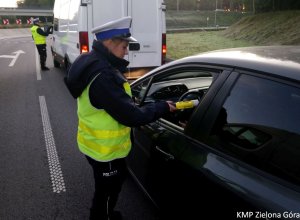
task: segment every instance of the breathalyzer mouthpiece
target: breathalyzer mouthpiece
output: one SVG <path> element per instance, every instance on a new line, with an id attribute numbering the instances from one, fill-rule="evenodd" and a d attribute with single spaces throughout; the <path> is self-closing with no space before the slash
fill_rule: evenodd
<path id="1" fill-rule="evenodd" d="M 175 103 L 176 109 L 181 109 L 192 108 L 198 105 L 199 104 L 199 100 L 195 99 L 197 100 L 193 100 L 183 101 L 177 102 Z"/>

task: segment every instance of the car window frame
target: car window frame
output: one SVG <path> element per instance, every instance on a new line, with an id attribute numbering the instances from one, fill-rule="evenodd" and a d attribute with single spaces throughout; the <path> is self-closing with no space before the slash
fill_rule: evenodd
<path id="1" fill-rule="evenodd" d="M 207 108 L 209 104 L 213 99 L 214 95 L 216 95 L 218 90 L 222 83 L 229 75 L 229 74 L 233 69 L 232 67 L 217 65 L 213 65 L 198 63 L 185 63 L 183 64 L 175 65 L 161 70 L 152 74 L 147 77 L 143 78 L 140 82 L 135 82 L 139 84 L 149 80 L 147 87 L 138 105 L 142 106 L 145 104 L 145 100 L 152 84 L 156 79 L 156 77 L 162 78 L 167 75 L 174 71 L 178 72 L 198 70 L 201 69 L 201 70 L 214 72 L 218 75 L 214 81 L 213 85 L 210 86 L 209 93 L 212 94 L 211 98 L 206 97 L 206 94 L 204 98 L 206 101 L 202 104 L 200 109 L 199 105 L 195 110 L 191 117 L 191 119 L 195 117 L 197 120 L 205 113 Z M 193 123 L 187 123 L 187 127 L 183 128 L 164 119 L 158 119 L 157 122 L 161 124 L 165 124 L 167 127 L 171 127 L 185 133 L 189 135 L 193 132 Z"/>
<path id="2" fill-rule="evenodd" d="M 299 83 L 295 82 L 295 80 L 288 78 L 270 74 L 271 73 L 263 73 L 255 71 L 247 70 L 236 68 L 230 74 L 222 86 L 217 92 L 214 99 L 213 99 L 204 116 L 205 118 L 203 122 L 205 126 L 198 126 L 197 129 L 201 129 L 199 133 L 194 135 L 196 139 L 200 140 L 202 135 L 202 137 L 206 137 L 213 127 L 216 118 L 228 95 L 231 91 L 239 77 L 244 74 L 269 80 L 276 82 L 285 84 L 296 87 L 299 87 Z M 211 120 L 213 117 L 213 121 Z"/>
<path id="3" fill-rule="evenodd" d="M 214 100 L 216 95 L 220 92 L 219 91 L 224 84 L 226 82 L 232 71 L 233 70 L 229 68 L 225 68 L 222 72 L 211 87 L 206 95 L 202 100 L 201 103 L 201 107 L 196 108 L 191 118 L 192 120 L 189 121 L 185 130 L 185 133 L 189 134 L 192 138 L 196 136 L 198 132 L 205 132 L 208 128 L 205 126 L 202 126 L 206 124 L 207 123 L 202 120 L 207 119 L 209 118 L 204 118 L 206 114 Z"/>
<path id="4" fill-rule="evenodd" d="M 244 162 L 239 158 L 237 156 L 229 155 L 224 151 L 217 147 L 213 146 L 205 140 L 210 134 L 212 130 L 219 112 L 224 104 L 228 95 L 231 91 L 234 86 L 241 75 L 249 75 L 251 76 L 269 80 L 283 84 L 295 87 L 300 88 L 299 82 L 295 82 L 295 80 L 288 78 L 270 74 L 268 73 L 263 73 L 255 71 L 240 69 L 235 69 L 229 76 L 220 89 L 216 95 L 209 107 L 208 105 L 207 111 L 204 115 L 202 121 L 197 128 L 197 134 L 192 136 L 200 143 L 208 146 L 215 152 L 220 152 L 216 154 L 226 155 L 237 163 L 252 170 L 256 170 L 255 172 L 259 173 L 263 176 L 282 185 L 300 192 L 300 186 L 286 180 L 280 177 L 274 175 L 264 170 L 258 168 L 251 164 Z"/>

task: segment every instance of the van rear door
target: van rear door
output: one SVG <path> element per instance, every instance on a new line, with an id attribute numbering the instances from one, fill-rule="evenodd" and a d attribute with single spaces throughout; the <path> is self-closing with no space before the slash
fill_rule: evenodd
<path id="1" fill-rule="evenodd" d="M 88 27 L 89 33 L 95 27 L 99 26 L 116 19 L 127 16 L 131 16 L 133 20 L 131 30 L 133 37 L 137 39 L 141 49 L 138 51 L 129 51 L 129 55 L 124 58 L 130 62 L 129 66 L 130 68 L 151 67 L 156 67 L 162 65 L 162 50 L 163 48 L 162 43 L 166 33 L 165 20 L 165 7 L 164 0 L 99 0 L 91 1 L 87 4 L 88 10 Z M 92 45 L 93 39 L 93 35 L 89 35 L 90 48 Z"/>
<path id="2" fill-rule="evenodd" d="M 162 47 L 163 35 L 166 31 L 165 22 L 165 5 L 163 0 L 128 0 L 128 14 L 133 17 L 132 28 L 132 36 L 137 39 L 140 44 L 140 51 L 133 51 L 129 53 L 130 67 L 151 67 L 160 66 L 162 63 Z"/>
<path id="3" fill-rule="evenodd" d="M 123 17 L 128 16 L 127 11 L 128 4 L 127 3 L 128 0 L 95 0 L 97 1 L 93 1 L 92 5 L 93 5 L 92 9 L 93 19 L 93 28 L 106 23 Z"/>
<path id="4" fill-rule="evenodd" d="M 128 0 L 95 0 L 93 1 L 89 1 L 92 2 L 88 4 L 88 23 L 89 37 L 90 49 L 91 49 L 94 36 L 91 32 L 92 29 L 99 26 L 111 21 L 127 16 L 128 16 L 128 9 L 127 11 L 128 4 Z M 124 58 L 128 59 L 128 56 Z"/>

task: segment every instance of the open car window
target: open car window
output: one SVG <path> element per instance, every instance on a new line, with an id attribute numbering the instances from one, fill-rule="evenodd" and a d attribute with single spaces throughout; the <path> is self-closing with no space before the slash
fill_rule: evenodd
<path id="1" fill-rule="evenodd" d="M 145 104 L 153 102 L 162 101 L 172 101 L 175 103 L 179 101 L 198 100 L 200 104 L 202 99 L 217 76 L 219 71 L 215 71 L 204 69 L 197 68 L 199 69 L 182 69 L 174 70 L 157 75 L 150 79 L 144 81 L 137 85 L 133 89 L 133 95 L 139 104 Z M 178 126 L 183 127 L 187 124 L 193 112 L 196 107 L 176 111 L 176 112 L 165 115 L 164 119 Z"/>

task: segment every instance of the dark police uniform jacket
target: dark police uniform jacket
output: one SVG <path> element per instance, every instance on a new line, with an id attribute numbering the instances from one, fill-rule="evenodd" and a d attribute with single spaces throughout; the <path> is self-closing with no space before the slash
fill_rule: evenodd
<path id="1" fill-rule="evenodd" d="M 94 41 L 93 46 L 93 50 L 90 52 L 79 56 L 72 65 L 65 80 L 65 83 L 74 98 L 78 98 L 86 87 L 91 83 L 89 91 L 89 96 L 91 104 L 98 109 L 103 109 L 120 123 L 126 126 L 131 127 L 143 125 L 156 120 L 169 111 L 169 105 L 165 102 L 160 102 L 148 104 L 141 107 L 136 106 L 133 100 L 125 91 L 123 85 L 126 79 L 122 74 L 126 72 L 129 62 L 123 59 L 118 58 L 108 51 L 101 41 Z"/>

